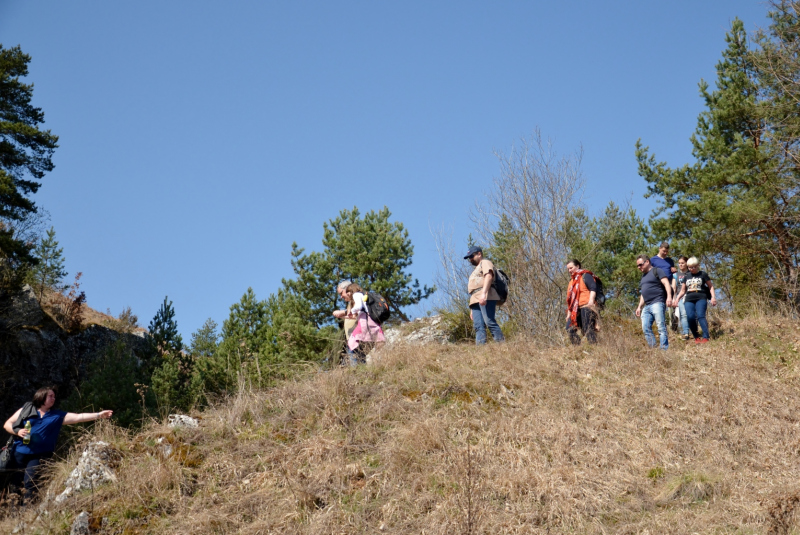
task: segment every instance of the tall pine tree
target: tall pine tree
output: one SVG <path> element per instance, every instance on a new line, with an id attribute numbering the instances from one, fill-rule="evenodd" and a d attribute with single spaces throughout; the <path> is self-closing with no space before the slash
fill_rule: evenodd
<path id="1" fill-rule="evenodd" d="M 24 83 L 21 79 L 28 75 L 28 64 L 31 58 L 18 47 L 4 48 L 0 44 L 0 257 L 13 265 L 35 263 L 35 259 L 30 255 L 30 245 L 23 242 L 14 234 L 13 223 L 25 219 L 36 212 L 36 206 L 29 197 L 39 190 L 41 178 L 54 168 L 52 157 L 59 138 L 47 130 L 39 129 L 44 120 L 42 109 L 32 106 L 33 85 Z"/>
<path id="2" fill-rule="evenodd" d="M 706 82 L 701 82 L 700 91 L 707 109 L 700 114 L 695 134 L 691 138 L 695 163 L 672 169 L 657 161 L 647 148 L 637 142 L 636 151 L 640 174 L 648 183 L 648 196 L 655 197 L 658 203 L 652 223 L 656 235 L 677 240 L 681 250 L 704 256 L 711 261 L 728 265 L 731 271 L 731 292 L 735 302 L 745 302 L 749 288 L 763 282 L 772 295 L 784 299 L 797 297 L 797 265 L 800 243 L 796 169 L 787 169 L 781 162 L 784 149 L 771 134 L 774 127 L 767 119 L 770 102 L 760 96 L 759 83 L 742 21 L 736 19 L 726 37 L 727 47 L 717 67 L 718 76 L 715 89 L 711 90 Z"/>

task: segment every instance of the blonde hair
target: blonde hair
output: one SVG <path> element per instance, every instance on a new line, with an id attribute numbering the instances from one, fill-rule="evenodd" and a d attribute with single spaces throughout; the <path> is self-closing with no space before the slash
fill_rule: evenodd
<path id="1" fill-rule="evenodd" d="M 699 261 L 694 255 L 687 260 L 687 266 L 690 267 L 694 267 L 699 265 Z"/>

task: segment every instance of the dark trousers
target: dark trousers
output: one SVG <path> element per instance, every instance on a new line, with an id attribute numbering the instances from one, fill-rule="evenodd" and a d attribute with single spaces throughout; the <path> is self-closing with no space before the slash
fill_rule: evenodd
<path id="1" fill-rule="evenodd" d="M 578 327 L 590 344 L 597 343 L 596 334 L 596 330 L 597 316 L 595 312 L 588 307 L 579 308 L 579 312 L 576 319 L 579 327 L 573 326 L 568 319 L 566 327 L 569 334 L 571 343 L 576 345 L 580 344 L 581 339 L 578 333 Z"/>
<path id="2" fill-rule="evenodd" d="M 23 502 L 29 500 L 37 489 L 37 472 L 40 464 L 53 456 L 53 452 L 37 454 L 25 454 L 14 451 L 14 458 L 16 466 L 19 471 L 16 475 L 14 483 L 23 487 Z"/>

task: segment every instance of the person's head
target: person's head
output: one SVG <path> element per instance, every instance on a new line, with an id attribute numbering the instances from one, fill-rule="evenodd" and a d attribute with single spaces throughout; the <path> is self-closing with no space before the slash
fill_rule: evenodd
<path id="1" fill-rule="evenodd" d="M 650 262 L 650 258 L 646 255 L 642 254 L 637 256 L 636 260 L 637 264 L 637 268 L 644 273 L 648 273 L 651 267 Z"/>
<path id="2" fill-rule="evenodd" d="M 345 290 L 346 300 L 352 300 L 352 296 L 356 293 L 363 293 L 362 288 L 356 283 L 350 283 Z"/>
<path id="3" fill-rule="evenodd" d="M 345 292 L 348 286 L 352 285 L 352 281 L 348 280 L 344 280 L 337 285 L 337 292 L 341 298 L 347 301 L 346 295 Z"/>
<path id="4" fill-rule="evenodd" d="M 688 267 L 687 264 L 688 258 L 685 256 L 680 256 L 678 260 L 678 265 L 679 269 L 683 272 L 687 271 Z"/>
<path id="5" fill-rule="evenodd" d="M 49 387 L 43 387 L 37 390 L 32 399 L 32 403 L 36 409 L 42 409 L 49 410 L 55 403 L 56 396 L 54 387 L 47 386 Z"/>
<path id="6" fill-rule="evenodd" d="M 699 261 L 695 256 L 691 257 L 687 260 L 687 265 L 689 269 L 690 272 L 695 273 L 699 271 Z"/>
<path id="7" fill-rule="evenodd" d="M 464 257 L 464 259 L 468 259 L 472 265 L 477 265 L 481 262 L 482 258 L 482 248 L 478 246 L 473 246 L 469 248 L 467 253 Z"/>
<path id="8" fill-rule="evenodd" d="M 566 268 L 567 266 L 568 271 L 571 276 L 582 268 L 581 264 L 577 259 L 573 259 L 568 262 Z"/>
<path id="9" fill-rule="evenodd" d="M 658 255 L 663 258 L 666 258 L 669 252 L 669 243 L 665 241 L 663 241 L 659 246 Z"/>

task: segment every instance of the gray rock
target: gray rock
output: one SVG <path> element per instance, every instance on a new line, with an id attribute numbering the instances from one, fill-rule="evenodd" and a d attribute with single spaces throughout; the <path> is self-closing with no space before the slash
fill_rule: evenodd
<path id="1" fill-rule="evenodd" d="M 90 535 L 89 526 L 89 521 L 90 517 L 88 512 L 83 511 L 76 517 L 72 524 L 70 531 L 70 535 Z"/>
<path id="2" fill-rule="evenodd" d="M 170 414 L 168 418 L 168 426 L 174 428 L 184 427 L 185 428 L 199 428 L 199 421 L 196 419 L 185 415 L 177 414 Z"/>
<path id="3" fill-rule="evenodd" d="M 103 484 L 116 481 L 116 477 L 113 471 L 120 454 L 107 443 L 102 441 L 93 441 L 87 445 L 80 458 L 76 467 L 70 474 L 65 483 L 65 490 L 55 498 L 56 504 L 61 504 L 75 491 L 89 490 Z"/>
<path id="4" fill-rule="evenodd" d="M 407 323 L 387 328 L 384 333 L 386 340 L 386 345 L 401 343 L 413 345 L 442 344 L 448 344 L 447 336 L 441 325 L 442 319 L 440 315 L 426 317 L 419 318 Z"/>

